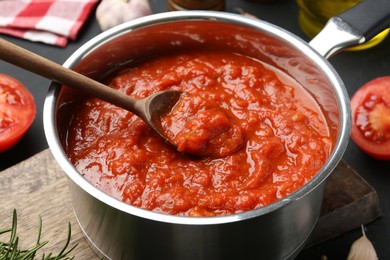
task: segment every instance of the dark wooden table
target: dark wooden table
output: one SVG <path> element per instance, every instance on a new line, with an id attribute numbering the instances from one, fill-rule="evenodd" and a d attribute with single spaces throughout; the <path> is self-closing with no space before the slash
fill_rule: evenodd
<path id="1" fill-rule="evenodd" d="M 351 141 L 343 158 L 350 165 L 366 180 L 372 185 L 377 192 L 380 200 L 383 216 L 366 226 L 366 234 L 376 248 L 379 259 L 390 259 L 390 161 L 378 161 L 366 155 Z M 44 100 L 50 81 L 0 61 L 0 72 L 15 77 L 27 86 L 34 96 L 37 106 L 37 116 L 32 126 L 27 133 L 16 146 L 0 155 L 0 171 L 12 166 L 48 148 L 43 129 L 42 114 Z M 383 42 L 377 46 L 368 50 L 356 52 L 341 52 L 329 60 L 344 81 L 350 96 L 364 83 L 376 77 L 390 75 L 390 36 Z M 302 32 L 299 26 L 297 17 L 298 13 L 298 7 L 295 0 L 280 0 L 269 3 L 257 3 L 239 0 L 227 0 L 226 11 L 237 12 L 235 8 L 240 8 L 255 15 L 261 19 L 281 27 L 297 35 L 307 41 L 309 40 Z M 93 15 L 92 15 L 79 36 L 77 41 L 71 43 L 65 48 L 60 48 L 39 43 L 30 42 L 3 35 L 1 37 L 61 64 L 77 49 L 84 43 L 101 32 Z M 353 241 L 360 237 L 361 231 L 357 228 L 338 237 L 305 250 L 299 255 L 297 259 L 319 259 L 324 255 L 331 259 L 346 259 L 350 247 Z M 159 0 L 150 0 L 154 13 L 167 11 L 167 5 L 165 1 Z"/>

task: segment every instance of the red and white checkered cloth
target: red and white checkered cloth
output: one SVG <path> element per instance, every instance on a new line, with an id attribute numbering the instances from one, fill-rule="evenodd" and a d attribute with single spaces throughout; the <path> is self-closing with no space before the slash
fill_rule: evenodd
<path id="1" fill-rule="evenodd" d="M 29 40 L 43 42 L 47 44 L 56 45 L 61 47 L 65 47 L 69 40 L 75 40 L 80 30 L 99 0 L 0 0 L 0 33 L 2 33 Z"/>

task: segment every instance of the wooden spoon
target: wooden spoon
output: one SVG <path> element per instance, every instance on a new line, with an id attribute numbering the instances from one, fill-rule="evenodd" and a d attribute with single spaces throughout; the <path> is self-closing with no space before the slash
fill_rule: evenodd
<path id="1" fill-rule="evenodd" d="M 129 111 L 140 117 L 146 123 L 167 142 L 174 146 L 164 132 L 161 123 L 161 118 L 164 114 L 168 113 L 177 102 L 183 92 L 177 91 L 164 91 L 153 94 L 143 99 L 136 99 L 85 76 L 36 54 L 5 40 L 0 38 L 0 59 L 7 62 L 56 82 L 85 92 L 91 95 Z"/>

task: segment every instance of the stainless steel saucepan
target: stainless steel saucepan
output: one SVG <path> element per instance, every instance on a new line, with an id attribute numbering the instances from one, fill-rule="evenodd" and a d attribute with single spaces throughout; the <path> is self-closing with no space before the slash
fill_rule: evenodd
<path id="1" fill-rule="evenodd" d="M 44 104 L 44 128 L 50 148 L 55 158 L 68 177 L 75 215 L 86 237 L 95 251 L 108 259 L 243 259 L 290 259 L 296 256 L 304 246 L 319 217 L 325 181 L 342 157 L 348 143 L 351 120 L 348 96 L 342 81 L 326 58 L 345 47 L 361 43 L 388 26 L 389 16 L 385 13 L 378 19 L 380 23 L 371 20 L 375 13 L 390 10 L 390 0 L 371 1 L 367 0 L 360 8 L 331 20 L 327 27 L 309 44 L 287 31 L 266 22 L 228 13 L 207 11 L 170 12 L 153 15 L 122 24 L 95 37 L 75 52 L 63 65 L 98 80 L 120 67 L 148 56 L 183 48 L 205 46 L 226 49 L 261 60 L 285 72 L 307 89 L 317 101 L 324 113 L 335 143 L 330 158 L 314 178 L 303 187 L 288 197 L 262 208 L 238 214 L 219 217 L 183 217 L 160 214 L 131 206 L 115 199 L 96 188 L 79 174 L 64 153 L 63 145 L 74 102 L 80 96 L 75 90 L 52 83 Z"/>

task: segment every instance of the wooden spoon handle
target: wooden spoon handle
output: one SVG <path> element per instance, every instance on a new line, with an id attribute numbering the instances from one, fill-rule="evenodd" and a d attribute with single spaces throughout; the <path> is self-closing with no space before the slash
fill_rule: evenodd
<path id="1" fill-rule="evenodd" d="M 136 106 L 137 100 L 119 91 L 113 89 L 96 81 L 47 59 L 32 52 L 0 38 L 0 59 L 7 62 L 56 82 L 68 86 L 85 92 L 91 95 L 108 102 L 133 112 L 138 110 Z"/>

